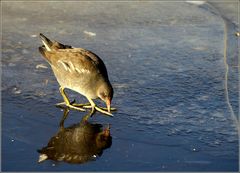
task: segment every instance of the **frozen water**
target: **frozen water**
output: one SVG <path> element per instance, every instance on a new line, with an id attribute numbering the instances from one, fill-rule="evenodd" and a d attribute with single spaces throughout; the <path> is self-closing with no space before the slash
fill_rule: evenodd
<path id="1" fill-rule="evenodd" d="M 239 164 L 238 151 L 239 147 L 237 123 L 233 116 L 226 99 L 226 64 L 224 58 L 224 21 L 221 17 L 228 18 L 215 11 L 222 6 L 217 4 L 215 9 L 207 3 L 198 5 L 180 2 L 13 2 L 2 2 L 3 9 L 2 58 L 2 113 L 2 170 L 7 171 L 133 171 L 237 171 Z M 38 164 L 38 154 L 36 150 L 46 145 L 48 141 L 56 132 L 63 113 L 53 105 L 63 100 L 58 91 L 58 84 L 49 66 L 43 59 L 38 51 L 38 47 L 41 43 L 37 35 L 41 32 L 58 41 L 91 50 L 100 56 L 106 64 L 114 90 L 113 106 L 119 108 L 112 119 L 102 116 L 98 113 L 91 120 L 100 123 L 110 123 L 113 142 L 111 148 L 106 150 L 97 161 L 79 165 L 73 165 L 48 161 Z M 237 39 L 233 33 L 238 29 L 232 12 L 227 22 L 228 30 L 228 58 L 226 62 L 229 64 L 228 79 L 229 102 L 235 116 L 239 115 L 239 69 Z M 69 126 L 80 121 L 84 113 L 71 111 L 66 123 Z M 69 91 L 70 97 L 75 98 L 80 102 L 85 100 L 79 94 Z M 85 31 L 96 34 L 90 37 Z"/>

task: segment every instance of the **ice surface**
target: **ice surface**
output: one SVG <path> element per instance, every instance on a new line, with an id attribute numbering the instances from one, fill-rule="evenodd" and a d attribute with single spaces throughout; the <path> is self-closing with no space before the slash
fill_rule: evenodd
<path id="1" fill-rule="evenodd" d="M 218 12 L 214 11 L 220 8 L 222 4 L 217 4 L 215 9 L 207 3 L 197 5 L 184 2 L 56 2 L 6 2 L 2 3 L 2 32 L 2 111 L 2 170 L 7 171 L 109 171 L 232 171 L 237 171 L 239 161 L 238 153 L 239 145 L 236 121 L 233 117 L 226 99 L 226 64 L 223 57 L 224 51 L 224 21 Z M 113 106 L 119 108 L 112 119 L 104 117 L 97 113 L 91 120 L 111 124 L 111 133 L 113 137 L 113 145 L 97 161 L 81 165 L 57 164 L 50 161 L 37 165 L 38 154 L 36 150 L 46 145 L 47 141 L 57 131 L 62 112 L 53 105 L 63 100 L 58 91 L 58 85 L 49 65 L 44 60 L 38 51 L 38 47 L 41 43 L 37 35 L 41 32 L 58 41 L 91 50 L 100 56 L 106 64 L 111 82 L 114 88 Z M 228 52 L 227 61 L 229 65 L 228 82 L 229 102 L 236 117 L 239 113 L 239 68 L 237 39 L 234 34 L 238 27 L 235 21 L 235 13 L 230 13 L 225 9 L 225 19 L 230 14 L 227 24 L 228 30 Z M 67 120 L 68 125 L 78 122 L 84 114 L 72 110 Z M 80 101 L 85 99 L 76 93 L 69 91 L 70 97 Z M 96 34 L 91 37 L 84 31 Z M 235 9 L 234 5 L 229 5 L 229 9 Z"/>

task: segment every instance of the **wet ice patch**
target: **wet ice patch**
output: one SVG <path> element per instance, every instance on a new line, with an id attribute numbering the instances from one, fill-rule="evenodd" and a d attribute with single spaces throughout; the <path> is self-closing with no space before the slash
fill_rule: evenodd
<path id="1" fill-rule="evenodd" d="M 128 88 L 129 87 L 128 84 L 124 83 L 122 84 L 118 83 L 114 83 L 116 84 L 113 84 L 114 88 Z"/>
<path id="2" fill-rule="evenodd" d="M 205 3 L 205 1 L 185 1 L 188 3 L 196 5 L 201 5 Z"/>
<path id="3" fill-rule="evenodd" d="M 22 54 L 29 54 L 30 53 L 27 49 L 23 49 L 22 52 Z"/>
<path id="4" fill-rule="evenodd" d="M 209 96 L 207 95 L 203 95 L 197 98 L 199 101 L 205 101 L 209 99 Z"/>
<path id="5" fill-rule="evenodd" d="M 20 89 L 16 87 L 15 86 L 12 90 L 12 93 L 15 94 L 21 94 L 22 93 L 21 89 Z"/>
<path id="6" fill-rule="evenodd" d="M 186 162 L 184 163 L 191 164 L 205 164 L 203 165 L 207 164 L 211 164 L 211 162 L 210 161 L 200 160 L 187 160 L 183 162 Z"/>
<path id="7" fill-rule="evenodd" d="M 30 37 L 35 38 L 38 36 L 34 34 L 32 35 L 30 35 Z"/>
<path id="8" fill-rule="evenodd" d="M 43 68 L 43 69 L 47 69 L 48 67 L 44 64 L 38 64 L 37 66 L 36 64 L 36 69 Z"/>
<path id="9" fill-rule="evenodd" d="M 91 37 L 97 36 L 96 35 L 96 33 L 88 31 L 85 30 L 84 33 L 85 34 Z"/>
<path id="10" fill-rule="evenodd" d="M 13 63 L 9 63 L 8 66 L 11 67 L 15 67 L 17 65 Z"/>

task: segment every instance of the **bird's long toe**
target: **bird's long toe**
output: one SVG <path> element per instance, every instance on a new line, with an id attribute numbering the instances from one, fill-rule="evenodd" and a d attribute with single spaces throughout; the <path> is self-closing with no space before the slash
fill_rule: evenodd
<path id="1" fill-rule="evenodd" d="M 81 111 L 85 112 L 86 110 L 82 108 L 74 106 L 71 104 L 65 104 L 68 108 L 73 109 L 80 111 Z"/>
<path id="2" fill-rule="evenodd" d="M 65 106 L 67 104 L 64 102 L 59 102 L 61 103 L 56 103 L 55 106 Z"/>
<path id="3" fill-rule="evenodd" d="M 95 109 L 100 112 L 109 116 L 113 117 L 113 114 L 109 113 L 111 112 L 106 111 L 101 108 L 97 106 L 95 106 Z"/>
<path id="4" fill-rule="evenodd" d="M 78 104 L 74 102 L 76 101 L 74 99 L 73 101 L 68 104 L 69 103 L 62 102 L 55 104 L 57 107 L 64 108 L 62 107 L 67 106 L 69 108 L 81 111 L 87 111 L 83 108 L 88 108 L 84 106 L 89 106 L 90 108 L 92 107 L 88 105 L 91 103 L 82 104 Z"/>
<path id="5" fill-rule="evenodd" d="M 78 107 L 89 109 L 92 109 L 92 107 L 90 103 L 87 103 L 81 104 L 74 103 L 70 105 L 72 105 Z M 98 108 L 102 110 L 107 111 L 108 109 L 104 107 L 97 106 Z M 111 111 L 115 111 L 118 109 L 114 108 L 110 108 Z"/>
<path id="6" fill-rule="evenodd" d="M 89 103 L 80 104 L 76 103 L 72 103 L 74 104 L 70 104 L 77 107 L 90 108 L 91 108 L 91 104 Z"/>
<path id="7" fill-rule="evenodd" d="M 108 109 L 104 107 L 98 107 L 101 109 L 105 111 L 109 110 Z M 118 109 L 114 108 L 111 107 L 110 110 L 112 111 L 116 111 Z"/>

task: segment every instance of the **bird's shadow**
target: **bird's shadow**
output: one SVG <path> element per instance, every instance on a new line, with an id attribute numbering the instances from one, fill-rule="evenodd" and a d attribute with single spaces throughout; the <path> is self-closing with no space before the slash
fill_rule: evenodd
<path id="1" fill-rule="evenodd" d="M 72 125 L 68 127 L 64 127 L 64 122 L 67 117 L 69 113 L 69 109 L 65 107 L 63 116 L 59 124 L 59 128 L 57 133 L 52 137 L 50 139 L 46 147 L 41 148 L 43 149 L 36 150 L 40 153 L 38 163 L 42 162 L 46 160 L 61 161 L 69 163 L 74 163 L 79 164 L 84 163 L 90 161 L 96 160 L 96 158 L 102 155 L 104 149 L 111 147 L 112 142 L 112 138 L 110 134 L 110 128 L 108 124 L 104 129 L 103 124 L 93 123 L 88 122 L 86 114 L 79 123 Z"/>

